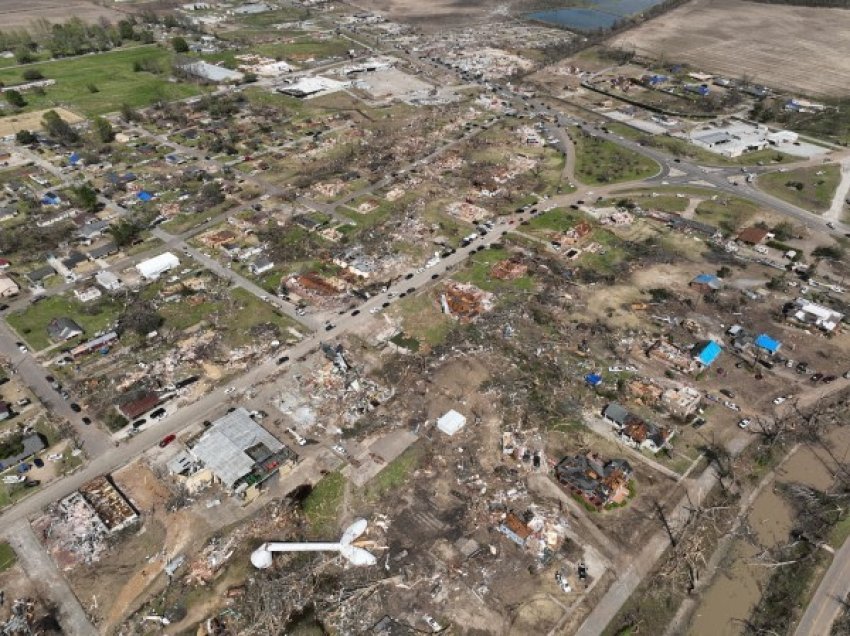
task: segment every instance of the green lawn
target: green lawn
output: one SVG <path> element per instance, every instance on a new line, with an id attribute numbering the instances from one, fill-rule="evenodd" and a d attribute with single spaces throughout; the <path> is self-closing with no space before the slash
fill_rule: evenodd
<path id="1" fill-rule="evenodd" d="M 757 183 L 759 188 L 773 195 L 797 206 L 817 213 L 824 212 L 829 208 L 840 178 L 840 168 L 836 163 L 817 166 L 793 169 L 786 172 L 773 172 L 759 176 Z"/>
<path id="2" fill-rule="evenodd" d="M 759 208 L 752 202 L 734 197 L 719 197 L 715 200 L 704 200 L 695 208 L 695 219 L 718 227 L 725 232 L 731 233 L 740 229 L 755 215 Z"/>
<path id="3" fill-rule="evenodd" d="M 262 44 L 252 47 L 258 54 L 278 59 L 283 59 L 297 63 L 310 59 L 320 60 L 328 58 L 345 56 L 350 49 L 359 49 L 360 47 L 351 41 L 339 38 L 322 41 L 313 39 L 305 39 L 288 43 L 272 43 Z"/>
<path id="4" fill-rule="evenodd" d="M 421 343 L 434 346 L 442 342 L 455 324 L 451 318 L 442 314 L 431 294 L 423 293 L 413 296 L 409 296 L 396 304 L 394 312 L 401 316 L 404 333 L 409 337 L 415 338 Z"/>
<path id="5" fill-rule="evenodd" d="M 468 259 L 466 267 L 452 277 L 459 282 L 468 282 L 483 290 L 493 292 L 510 289 L 528 291 L 533 289 L 534 284 L 532 278 L 526 275 L 510 280 L 501 280 L 490 275 L 492 267 L 498 262 L 507 259 L 510 255 L 506 249 L 486 249 L 473 255 Z"/>
<path id="6" fill-rule="evenodd" d="M 552 231 L 559 232 L 564 232 L 570 229 L 579 223 L 583 219 L 583 215 L 578 212 L 572 212 L 563 208 L 555 208 L 532 218 L 527 226 L 521 226 L 518 229 L 531 234 L 547 234 Z"/>
<path id="7" fill-rule="evenodd" d="M 15 552 L 9 544 L 5 542 L 0 542 L 0 572 L 7 570 L 15 564 L 17 558 Z"/>
<path id="8" fill-rule="evenodd" d="M 364 488 L 364 492 L 367 498 L 373 500 L 378 499 L 399 488 L 406 483 L 424 455 L 424 449 L 419 445 L 413 445 L 382 469 Z"/>
<path id="9" fill-rule="evenodd" d="M 596 185 L 646 179 L 658 173 L 660 167 L 652 160 L 609 141 L 589 135 L 576 129 L 571 129 L 570 134 L 576 149 L 576 177 L 585 184 Z"/>
<path id="10" fill-rule="evenodd" d="M 288 331 L 288 327 L 295 327 L 302 333 L 308 330 L 287 316 L 279 314 L 275 311 L 272 305 L 261 300 L 253 294 L 242 288 L 233 288 L 230 292 L 231 296 L 238 304 L 238 309 L 228 317 L 225 329 L 225 338 L 231 346 L 238 346 L 248 344 L 253 340 L 251 330 L 254 326 L 270 323 L 279 327 L 281 341 L 285 341 L 293 337 Z"/>
<path id="11" fill-rule="evenodd" d="M 97 301 L 84 303 L 62 296 L 54 296 L 30 306 L 22 312 L 17 312 L 7 316 L 7 321 L 36 352 L 47 347 L 51 344 L 46 328 L 52 319 L 65 316 L 72 319 L 86 331 L 82 338 L 91 338 L 95 332 L 105 329 L 117 319 L 120 311 L 120 303 L 104 295 Z"/>
<path id="12" fill-rule="evenodd" d="M 201 91 L 200 87 L 190 84 L 168 82 L 172 55 L 168 50 L 153 45 L 65 59 L 37 66 L 46 78 L 56 80 L 56 84 L 46 88 L 43 97 L 31 92 L 23 93 L 27 103 L 25 110 L 34 110 L 65 105 L 86 115 L 92 115 L 117 111 L 124 102 L 135 107 L 147 106 L 160 99 L 171 100 L 188 97 Z M 21 82 L 20 68 L 0 69 L 0 81 L 7 86 Z M 144 61 L 156 63 L 164 70 L 158 76 L 148 72 L 133 72 L 133 63 Z M 89 92 L 89 83 L 95 85 L 99 92 Z"/>
<path id="13" fill-rule="evenodd" d="M 338 471 L 327 475 L 315 485 L 312 491 L 303 503 L 303 512 L 310 526 L 310 538 L 331 540 L 338 535 L 338 521 L 339 509 L 342 503 L 345 482 L 344 478 Z"/>

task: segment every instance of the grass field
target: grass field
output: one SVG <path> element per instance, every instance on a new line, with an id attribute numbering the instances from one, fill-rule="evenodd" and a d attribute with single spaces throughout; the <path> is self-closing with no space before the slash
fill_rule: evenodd
<path id="1" fill-rule="evenodd" d="M 840 168 L 836 163 L 819 166 L 794 169 L 786 172 L 773 172 L 759 176 L 757 183 L 758 187 L 766 192 L 800 207 L 818 213 L 825 211 L 829 208 L 840 178 Z"/>
<path id="2" fill-rule="evenodd" d="M 638 180 L 648 178 L 656 174 L 660 168 L 654 161 L 609 141 L 588 135 L 575 129 L 570 129 L 570 135 L 574 142 L 576 150 L 576 178 L 587 185 L 596 185 Z"/>
<path id="3" fill-rule="evenodd" d="M 419 445 L 412 445 L 394 460 L 388 464 L 369 482 L 364 486 L 364 493 L 367 499 L 377 500 L 406 483 L 424 455 L 424 449 Z"/>
<path id="4" fill-rule="evenodd" d="M 455 323 L 452 319 L 441 313 L 432 297 L 428 294 L 423 293 L 415 296 L 410 296 L 397 303 L 394 311 L 401 315 L 404 332 L 408 337 L 412 337 L 423 343 L 433 346 L 442 342 Z"/>
<path id="5" fill-rule="evenodd" d="M 512 280 L 501 280 L 490 275 L 491 268 L 498 262 L 510 257 L 506 249 L 486 249 L 471 256 L 465 268 L 452 277 L 459 282 L 468 282 L 486 291 L 515 290 L 530 291 L 534 286 L 533 280 L 528 276 L 522 276 Z"/>
<path id="6" fill-rule="evenodd" d="M 27 104 L 24 110 L 37 110 L 64 105 L 85 115 L 93 115 L 116 111 L 124 102 L 134 107 L 147 106 L 160 99 L 171 100 L 188 97 L 202 91 L 199 87 L 191 84 L 168 82 L 172 54 L 164 49 L 151 45 L 59 60 L 36 65 L 46 79 L 56 79 L 56 84 L 46 88 L 44 96 L 29 92 L 24 93 Z M 20 67 L 0 69 L 0 82 L 8 86 L 23 82 Z M 157 75 L 147 72 L 133 72 L 134 62 L 157 63 L 164 73 Z M 90 92 L 89 85 L 96 87 L 98 92 Z"/>
<path id="7" fill-rule="evenodd" d="M 695 218 L 700 221 L 714 225 L 728 233 L 732 233 L 740 229 L 755 215 L 759 208 L 754 204 L 746 200 L 731 197 L 727 198 L 719 198 L 713 201 L 709 200 L 703 201 L 695 208 Z"/>
<path id="8" fill-rule="evenodd" d="M 62 296 L 54 296 L 28 307 L 25 311 L 7 315 L 7 321 L 35 351 L 48 347 L 51 343 L 47 333 L 47 326 L 53 318 L 68 317 L 74 320 L 85 332 L 83 338 L 90 337 L 96 332 L 104 329 L 116 320 L 121 306 L 114 300 L 104 297 L 95 302 L 84 304 Z"/>
<path id="9" fill-rule="evenodd" d="M 311 538 L 318 538 L 327 539 L 337 536 L 337 521 L 345 487 L 345 479 L 338 471 L 327 475 L 315 485 L 312 491 L 303 502 L 303 511 L 310 526 L 310 532 Z"/>
<path id="10" fill-rule="evenodd" d="M 13 566 L 17 558 L 15 552 L 9 544 L 5 542 L 0 542 L 0 572 L 2 572 Z"/>

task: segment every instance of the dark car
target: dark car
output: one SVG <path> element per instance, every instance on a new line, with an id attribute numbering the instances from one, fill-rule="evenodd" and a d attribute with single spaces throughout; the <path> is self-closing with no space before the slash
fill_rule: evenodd
<path id="1" fill-rule="evenodd" d="M 162 449 L 163 448 L 172 442 L 176 439 L 176 435 L 174 434 L 169 434 L 160 441 L 159 445 Z"/>
<path id="2" fill-rule="evenodd" d="M 158 419 L 164 416 L 165 414 L 165 409 L 163 408 L 159 408 L 150 413 L 150 417 L 153 419 Z"/>
<path id="3" fill-rule="evenodd" d="M 31 488 L 39 486 L 42 482 L 39 480 L 32 479 L 28 479 L 26 480 L 25 480 L 23 485 L 27 488 Z"/>
<path id="4" fill-rule="evenodd" d="M 283 364 L 289 361 L 289 356 L 282 356 L 277 360 L 277 364 Z"/>
<path id="5" fill-rule="evenodd" d="M 44 467 L 44 461 L 40 458 L 34 458 L 33 461 L 33 465 L 34 463 L 35 467 L 40 468 Z"/>
<path id="6" fill-rule="evenodd" d="M 358 309 L 356 309 L 351 312 L 352 317 L 353 316 L 356 316 L 360 314 L 360 310 Z"/>
<path id="7" fill-rule="evenodd" d="M 406 290 L 407 295 L 412 293 L 415 291 L 415 287 L 411 287 Z"/>
<path id="8" fill-rule="evenodd" d="M 390 306 L 390 302 L 385 302 L 382 304 L 382 308 L 386 308 Z"/>
<path id="9" fill-rule="evenodd" d="M 810 377 L 810 381 L 814 383 L 818 382 L 819 381 L 824 377 L 823 374 L 819 373 L 815 373 Z"/>
<path id="10" fill-rule="evenodd" d="M 833 375 L 830 375 L 823 377 L 822 382 L 827 384 L 833 382 L 837 379 L 837 377 Z"/>
<path id="11" fill-rule="evenodd" d="M 4 311 L 9 308 L 9 305 L 5 304 L 0 304 L 0 311 Z"/>
<path id="12" fill-rule="evenodd" d="M 409 274 L 405 275 L 405 279 L 408 280 L 412 278 L 413 278 L 414 274 L 412 273 L 407 273 Z"/>
<path id="13" fill-rule="evenodd" d="M 333 324 L 329 324 L 325 326 L 325 331 L 330 331 L 334 329 L 335 327 L 335 325 Z"/>
<path id="14" fill-rule="evenodd" d="M 70 403 L 70 407 L 73 412 L 78 413 L 82 410 L 78 403 Z"/>
<path id="15" fill-rule="evenodd" d="M 92 421 L 89 417 L 85 416 L 87 417 L 82 417 L 82 420 L 81 420 L 84 425 L 89 425 L 93 422 Z"/>
<path id="16" fill-rule="evenodd" d="M 432 274 L 431 279 L 434 280 L 438 279 L 439 275 L 435 273 L 436 274 Z"/>

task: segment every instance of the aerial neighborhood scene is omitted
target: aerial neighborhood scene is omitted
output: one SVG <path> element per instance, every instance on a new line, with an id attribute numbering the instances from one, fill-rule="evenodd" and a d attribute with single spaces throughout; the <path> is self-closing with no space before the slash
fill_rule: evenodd
<path id="1" fill-rule="evenodd" d="M 850 636 L 850 0 L 510 0 L 504 3 L 394 0 L 1 0 L 0 25 L 0 636 L 419 636 Z"/>

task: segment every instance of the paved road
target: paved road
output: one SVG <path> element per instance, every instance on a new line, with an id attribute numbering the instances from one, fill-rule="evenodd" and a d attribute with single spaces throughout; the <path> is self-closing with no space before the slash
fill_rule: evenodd
<path id="1" fill-rule="evenodd" d="M 45 378 L 46 372 L 36 359 L 29 353 L 23 354 L 14 343 L 19 339 L 4 321 L 0 321 L 0 356 L 7 358 L 20 381 L 29 387 L 50 412 L 68 421 L 73 427 L 86 453 L 92 457 L 99 456 L 112 445 L 109 435 L 100 427 L 93 425 L 83 425 L 81 418 L 85 413 L 75 413 L 70 409 L 69 402 L 63 399 L 49 384 Z"/>
<path id="2" fill-rule="evenodd" d="M 820 583 L 795 631 L 795 636 L 825 636 L 829 634 L 833 622 L 844 608 L 842 601 L 850 591 L 850 541 L 845 541 L 839 550 L 835 553 L 832 563 Z"/>
<path id="3" fill-rule="evenodd" d="M 86 636 L 98 633 L 75 596 L 68 583 L 56 567 L 52 559 L 45 551 L 34 534 L 29 524 L 24 519 L 3 527 L 2 533 L 15 551 L 19 562 L 25 571 L 34 575 L 33 579 L 37 586 L 49 592 L 49 598 L 58 605 L 59 620 L 65 632 L 73 636 Z"/>

